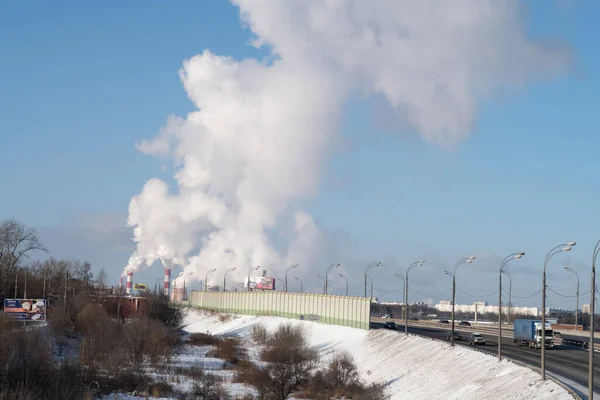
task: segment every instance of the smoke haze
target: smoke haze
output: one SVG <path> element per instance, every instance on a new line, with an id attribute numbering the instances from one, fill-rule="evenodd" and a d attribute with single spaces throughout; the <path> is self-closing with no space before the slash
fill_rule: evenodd
<path id="1" fill-rule="evenodd" d="M 478 104 L 499 89 L 521 86 L 533 78 L 550 77 L 560 72 L 568 65 L 569 55 L 561 45 L 528 37 L 522 6 L 518 1 L 474 0 L 436 1 L 364 0 L 235 0 L 242 21 L 254 35 L 253 45 L 270 49 L 269 58 L 236 60 L 207 50 L 183 62 L 180 77 L 187 94 L 197 109 L 183 118 L 171 117 L 155 138 L 136 144 L 144 154 L 172 160 L 176 167 L 176 188 L 158 179 L 150 179 L 129 204 L 129 221 L 137 247 L 125 270 L 134 271 L 158 261 L 183 268 L 190 276 L 186 280 L 203 280 L 208 269 L 217 268 L 221 280 L 225 268 L 236 267 L 229 281 L 241 282 L 252 266 L 262 265 L 273 276 L 280 276 L 288 265 L 299 263 L 302 269 L 309 270 L 317 257 L 327 251 L 327 241 L 311 217 L 301 207 L 302 201 L 316 196 L 320 177 L 328 157 L 336 149 L 344 104 L 350 95 L 383 98 L 394 119 L 433 144 L 449 147 L 468 136 L 475 119 Z M 283 247 L 272 244 L 271 231 L 277 231 L 287 244 Z"/>

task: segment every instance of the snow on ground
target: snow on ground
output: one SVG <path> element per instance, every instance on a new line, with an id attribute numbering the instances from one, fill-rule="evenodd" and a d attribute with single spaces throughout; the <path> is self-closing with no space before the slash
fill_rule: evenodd
<path id="1" fill-rule="evenodd" d="M 382 330 L 365 331 L 357 329 L 274 317 L 232 316 L 225 318 L 220 314 L 211 314 L 198 310 L 186 309 L 183 330 L 189 333 L 200 332 L 216 335 L 239 337 L 250 340 L 252 325 L 261 324 L 271 332 L 284 322 L 303 326 L 309 334 L 311 344 L 318 348 L 324 364 L 334 350 L 348 350 L 355 358 L 364 381 L 384 383 L 391 399 L 458 399 L 464 400 L 495 399 L 560 400 L 573 399 L 563 388 L 551 381 L 542 382 L 538 374 L 531 370 L 506 361 L 499 363 L 495 357 L 461 347 L 450 348 L 449 344 L 412 335 L 406 336 L 397 332 Z"/>

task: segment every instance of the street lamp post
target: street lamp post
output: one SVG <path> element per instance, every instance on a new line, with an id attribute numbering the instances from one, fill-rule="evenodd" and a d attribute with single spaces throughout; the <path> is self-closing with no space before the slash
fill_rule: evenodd
<path id="1" fill-rule="evenodd" d="M 370 298 L 374 297 L 373 296 L 373 281 L 371 276 L 367 274 L 363 274 L 363 277 L 364 275 L 366 279 L 368 277 L 370 281 L 371 285 L 370 286 Z"/>
<path id="2" fill-rule="evenodd" d="M 503 270 L 502 273 L 503 273 L 509 277 L 509 294 L 508 309 L 507 320 L 507 324 L 511 324 L 511 316 L 512 296 L 512 279 L 511 275 L 508 270 Z"/>
<path id="3" fill-rule="evenodd" d="M 178 278 L 182 278 L 183 280 L 183 287 L 181 293 L 181 300 L 183 301 L 187 296 L 185 280 L 186 276 L 189 276 L 193 274 L 193 272 L 191 271 L 187 273 L 181 272 L 178 276 L 175 281 L 176 283 Z M 175 301 L 175 294 L 173 294 L 173 298 Z"/>
<path id="4" fill-rule="evenodd" d="M 341 273 L 340 272 L 339 276 L 344 278 L 346 282 L 346 285 L 345 296 L 348 296 L 348 278 L 344 275 Z"/>
<path id="5" fill-rule="evenodd" d="M 577 330 L 578 320 L 579 299 L 579 289 L 580 285 L 578 272 L 572 268 L 565 266 L 564 269 L 569 272 L 571 272 L 575 275 L 577 280 L 576 297 L 575 321 L 575 330 Z"/>
<path id="6" fill-rule="evenodd" d="M 325 293 L 325 285 L 326 279 L 324 277 L 320 275 L 315 275 L 322 280 L 323 280 L 324 287 L 323 288 L 323 293 Z"/>
<path id="7" fill-rule="evenodd" d="M 188 276 L 193 275 L 193 271 L 192 271 L 188 272 L 188 273 L 184 275 L 183 280 L 183 286 L 185 292 L 185 277 Z"/>
<path id="8" fill-rule="evenodd" d="M 507 256 L 502 262 L 499 269 L 499 296 L 498 315 L 499 313 L 498 320 L 498 360 L 501 361 L 501 351 L 502 329 L 501 324 L 502 320 L 501 316 L 502 312 L 502 273 L 505 272 L 504 268 L 507 263 L 515 259 L 519 259 L 526 254 L 523 252 L 516 252 L 518 253 L 513 253 Z M 510 304 L 510 298 L 509 301 Z"/>
<path id="9" fill-rule="evenodd" d="M 164 277 L 163 277 L 156 279 L 155 284 L 155 292 L 154 290 L 155 295 L 158 295 L 158 285 L 159 281 L 165 280 L 164 279 Z"/>
<path id="10" fill-rule="evenodd" d="M 366 299 L 367 295 L 367 275 L 369 270 L 374 267 L 381 265 L 381 262 L 377 262 L 370 264 L 366 267 L 364 275 L 364 296 Z"/>
<path id="11" fill-rule="evenodd" d="M 210 270 L 205 274 L 205 278 L 204 287 L 205 291 L 208 291 L 208 277 L 209 273 L 211 273 L 216 272 L 216 268 L 214 268 Z"/>
<path id="12" fill-rule="evenodd" d="M 409 314 L 408 305 L 408 291 L 409 273 L 412 268 L 423 265 L 424 261 L 426 260 L 418 260 L 420 261 L 413 262 L 407 269 L 405 278 L 404 282 L 405 288 L 404 293 L 405 291 L 404 307 L 406 311 L 405 312 L 405 333 L 407 336 L 408 332 L 408 324 L 407 322 Z"/>
<path id="13" fill-rule="evenodd" d="M 250 288 L 250 277 L 252 272 L 257 270 L 260 269 L 260 266 L 255 266 L 257 267 L 253 267 L 249 270 L 247 284 L 247 291 L 251 291 Z"/>
<path id="14" fill-rule="evenodd" d="M 394 273 L 394 275 L 398 278 L 402 279 L 403 284 L 402 285 L 402 300 L 404 303 L 405 299 L 405 289 L 406 291 L 405 277 L 401 274 L 398 272 Z M 406 310 L 406 309 L 403 305 L 402 310 L 402 317 L 405 318 L 407 317 L 404 314 Z"/>
<path id="15" fill-rule="evenodd" d="M 561 252 L 565 251 L 569 251 L 573 248 L 571 247 L 576 245 L 576 242 L 570 242 L 563 244 L 559 245 L 550 250 L 547 255 L 544 262 L 543 276 L 542 289 L 542 322 L 541 355 L 541 376 L 542 380 L 545 380 L 545 352 L 546 344 L 545 340 L 546 322 L 546 312 L 545 308 L 546 298 L 546 268 L 548 263 L 552 256 Z"/>
<path id="16" fill-rule="evenodd" d="M 594 371 L 594 331 L 595 293 L 596 289 L 595 278 L 595 264 L 597 256 L 600 251 L 600 241 L 598 241 L 594 249 L 592 261 L 591 280 L 590 305 L 589 313 L 590 317 L 590 329 L 589 350 L 588 373 L 588 399 L 593 399 L 594 391 L 593 393 Z"/>
<path id="17" fill-rule="evenodd" d="M 223 281 L 224 282 L 223 287 L 223 292 L 227 291 L 226 290 L 226 279 L 228 272 L 233 271 L 235 271 L 235 267 L 231 268 L 229 268 L 225 271 Z"/>
<path id="18" fill-rule="evenodd" d="M 472 263 L 476 256 L 471 256 L 462 259 L 458 261 L 454 268 L 452 273 L 447 270 L 443 272 L 448 275 L 452 276 L 452 305 L 451 338 L 451 346 L 454 346 L 454 339 L 455 317 L 455 292 L 456 290 L 455 279 L 457 268 L 461 265 L 467 263 Z"/>
<path id="19" fill-rule="evenodd" d="M 293 277 L 300 282 L 300 292 L 302 295 L 303 291 L 303 283 L 301 279 L 300 280 L 297 276 Z"/>
<path id="20" fill-rule="evenodd" d="M 329 273 L 331 269 L 336 268 L 340 266 L 340 263 L 336 263 L 329 266 L 326 271 L 325 278 L 325 294 L 329 293 L 328 292 L 328 273 Z"/>
<path id="21" fill-rule="evenodd" d="M 286 271 L 285 274 L 285 292 L 288 292 L 288 273 L 290 270 L 298 267 L 298 264 L 294 264 L 290 266 L 289 266 Z"/>

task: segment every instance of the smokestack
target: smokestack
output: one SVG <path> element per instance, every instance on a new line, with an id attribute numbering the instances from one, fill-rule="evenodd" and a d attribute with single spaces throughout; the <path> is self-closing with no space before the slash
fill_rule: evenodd
<path id="1" fill-rule="evenodd" d="M 132 277 L 133 273 L 132 272 L 128 272 L 127 274 L 126 289 L 126 294 L 131 294 L 132 292 Z"/>
<path id="2" fill-rule="evenodd" d="M 164 296 L 169 297 L 170 285 L 170 283 L 171 269 L 167 268 L 166 270 L 165 268 L 164 285 Z"/>
<path id="3" fill-rule="evenodd" d="M 122 283 L 123 279 L 121 276 L 119 280 L 119 284 L 118 288 L 120 292 L 121 291 L 123 286 Z"/>

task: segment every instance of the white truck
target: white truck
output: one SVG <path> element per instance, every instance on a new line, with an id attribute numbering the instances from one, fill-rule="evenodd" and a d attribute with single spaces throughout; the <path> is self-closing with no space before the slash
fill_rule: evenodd
<path id="1" fill-rule="evenodd" d="M 519 346 L 527 346 L 531 348 L 541 348 L 542 344 L 542 320 L 520 319 L 514 320 L 514 341 Z M 545 348 L 551 348 L 554 346 L 554 332 L 550 324 L 546 322 L 545 333 Z"/>

